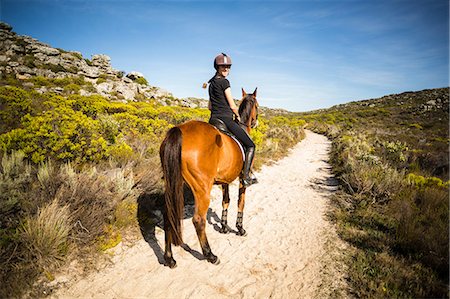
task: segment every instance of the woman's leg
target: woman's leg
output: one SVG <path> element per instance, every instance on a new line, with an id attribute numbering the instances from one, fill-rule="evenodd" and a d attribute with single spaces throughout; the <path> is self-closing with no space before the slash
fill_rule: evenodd
<path id="1" fill-rule="evenodd" d="M 250 178 L 250 170 L 253 162 L 255 151 L 255 145 L 249 136 L 237 123 L 232 120 L 225 119 L 224 121 L 228 128 L 239 140 L 243 144 L 245 148 L 245 158 L 243 170 L 243 184 L 245 188 L 253 184 L 257 183 L 256 178 Z"/>

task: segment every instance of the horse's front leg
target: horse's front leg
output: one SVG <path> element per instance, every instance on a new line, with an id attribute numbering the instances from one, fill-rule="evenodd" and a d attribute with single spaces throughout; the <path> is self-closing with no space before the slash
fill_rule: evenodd
<path id="1" fill-rule="evenodd" d="M 246 189 L 241 182 L 239 188 L 238 210 L 236 225 L 237 231 L 238 229 L 237 235 L 241 236 L 245 236 L 248 234 L 247 233 L 243 227 L 243 212 L 245 204 L 245 193 Z"/>
<path id="2" fill-rule="evenodd" d="M 222 184 L 223 199 L 222 203 L 223 211 L 222 209 L 221 227 L 219 231 L 221 233 L 229 233 L 231 230 L 227 223 L 227 219 L 229 203 L 230 202 L 229 193 L 229 185 L 227 184 Z"/>

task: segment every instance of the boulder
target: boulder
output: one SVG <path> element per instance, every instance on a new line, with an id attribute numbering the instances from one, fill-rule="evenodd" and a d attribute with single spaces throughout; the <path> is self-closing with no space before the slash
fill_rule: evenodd
<path id="1" fill-rule="evenodd" d="M 3 22 L 0 22 L 0 30 L 4 30 L 10 32 L 11 32 L 12 28 L 13 27 L 8 24 Z"/>
<path id="2" fill-rule="evenodd" d="M 118 92 L 127 100 L 133 100 L 137 92 L 137 89 L 136 84 L 128 84 L 121 82 L 115 84 L 114 90 Z"/>
<path id="3" fill-rule="evenodd" d="M 83 75 L 91 79 L 96 79 L 99 77 L 100 73 L 98 69 L 94 67 L 92 67 L 85 65 L 86 66 L 81 66 L 78 72 L 78 74 Z"/>
<path id="4" fill-rule="evenodd" d="M 111 91 L 113 91 L 113 85 L 112 83 L 104 82 L 103 83 L 96 85 L 97 92 L 105 96 L 109 96 Z"/>
<path id="5" fill-rule="evenodd" d="M 91 61 L 93 66 L 94 66 L 107 69 L 107 68 L 111 68 L 110 60 L 111 60 L 109 56 L 101 54 L 97 54 L 92 56 L 92 60 Z"/>
<path id="6" fill-rule="evenodd" d="M 134 71 L 130 72 L 130 73 L 126 75 L 126 77 L 134 81 L 135 80 L 137 80 L 139 78 L 144 78 L 144 75 L 142 73 L 135 71 Z"/>

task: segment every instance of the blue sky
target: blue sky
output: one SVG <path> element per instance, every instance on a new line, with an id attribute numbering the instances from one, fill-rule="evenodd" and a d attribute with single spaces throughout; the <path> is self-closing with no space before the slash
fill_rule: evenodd
<path id="1" fill-rule="evenodd" d="M 95 54 L 105 54 L 111 57 L 113 67 L 126 72 L 137 71 L 143 73 L 151 85 L 162 87 L 178 97 L 196 97 L 207 98 L 207 91 L 200 86 L 214 74 L 213 58 L 221 52 L 227 53 L 234 61 L 229 77 L 234 98 L 240 98 L 242 87 L 250 92 L 257 86 L 260 104 L 273 108 L 282 108 L 292 111 L 308 111 L 320 108 L 327 108 L 340 103 L 379 97 L 388 94 L 449 86 L 449 0 L 367 0 L 229 1 L 138 1 L 94 0 L 88 1 L 26 0 L 0 0 L 0 19 L 12 25 L 15 33 L 31 36 L 54 47 L 81 52 L 86 59 Z"/>

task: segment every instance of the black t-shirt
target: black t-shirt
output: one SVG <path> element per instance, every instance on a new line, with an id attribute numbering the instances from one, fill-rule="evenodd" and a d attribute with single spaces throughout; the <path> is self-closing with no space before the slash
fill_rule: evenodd
<path id="1" fill-rule="evenodd" d="M 209 93 L 211 104 L 211 116 L 220 117 L 233 117 L 233 113 L 227 100 L 224 92 L 230 85 L 229 81 L 225 78 L 220 76 L 214 76 L 209 82 L 210 84 L 209 89 Z"/>

